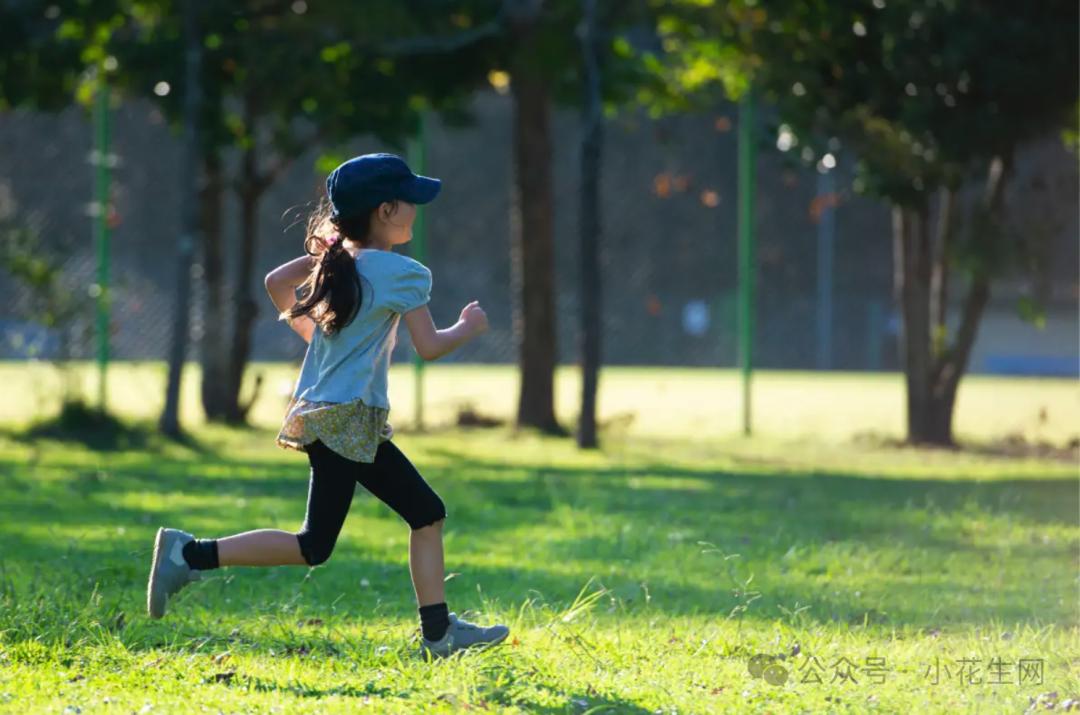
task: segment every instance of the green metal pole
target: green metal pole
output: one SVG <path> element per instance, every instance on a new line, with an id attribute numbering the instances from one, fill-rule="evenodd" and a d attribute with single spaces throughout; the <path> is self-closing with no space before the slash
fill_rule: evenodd
<path id="1" fill-rule="evenodd" d="M 426 113 L 421 111 L 417 136 L 408 143 L 408 162 L 413 172 L 419 174 L 425 174 L 426 154 Z M 414 351 L 413 363 L 414 367 L 414 411 L 417 430 L 423 430 L 423 407 L 424 403 L 423 388 L 424 360 Z M 411 255 L 423 264 L 426 260 L 426 226 L 424 206 L 418 206 L 413 228 L 413 237 L 411 243 Z"/>
<path id="2" fill-rule="evenodd" d="M 107 408 L 107 372 L 110 353 L 110 233 L 109 226 L 110 162 L 110 143 L 109 88 L 103 79 L 98 91 L 94 114 L 95 134 L 95 150 L 94 155 L 95 171 L 94 188 L 95 194 L 93 232 L 97 258 L 96 341 L 97 345 L 98 387 L 97 403 L 99 411 L 105 412 Z"/>
<path id="3" fill-rule="evenodd" d="M 740 104 L 738 130 L 738 307 L 739 347 L 738 356 L 741 375 L 742 397 L 742 426 L 744 435 L 750 435 L 752 431 L 752 376 L 753 358 L 755 274 L 754 217 L 755 193 L 754 99 L 751 91 L 747 91 Z"/>

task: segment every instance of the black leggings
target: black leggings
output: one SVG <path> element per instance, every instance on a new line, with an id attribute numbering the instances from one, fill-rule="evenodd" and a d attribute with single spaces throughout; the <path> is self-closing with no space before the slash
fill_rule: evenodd
<path id="1" fill-rule="evenodd" d="M 347 514 L 358 482 L 402 517 L 413 530 L 431 525 L 446 517 L 445 505 L 439 496 L 427 483 L 408 459 L 389 439 L 379 444 L 373 463 L 366 463 L 349 460 L 333 451 L 319 440 L 306 446 L 311 469 L 306 517 L 303 525 L 297 536 L 304 559 L 312 566 L 323 563 L 330 557 Z"/>

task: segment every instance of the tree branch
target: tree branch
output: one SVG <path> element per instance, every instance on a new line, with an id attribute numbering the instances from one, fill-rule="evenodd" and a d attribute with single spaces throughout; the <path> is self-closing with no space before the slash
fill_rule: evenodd
<path id="1" fill-rule="evenodd" d="M 384 43 L 374 46 L 375 51 L 379 54 L 392 57 L 410 56 L 454 52 L 484 39 L 495 36 L 501 33 L 503 27 L 500 17 L 476 27 L 453 35 L 439 36 L 417 36 Z"/>
<path id="2" fill-rule="evenodd" d="M 508 20 L 512 22 L 524 14 L 532 15 L 538 13 L 542 0 L 503 0 L 494 18 L 478 26 L 453 35 L 435 36 L 420 36 L 405 38 L 377 45 L 373 48 L 378 53 L 393 57 L 454 52 L 484 39 L 497 36 L 502 33 Z"/>
<path id="3" fill-rule="evenodd" d="M 948 303 L 949 253 L 954 227 L 954 221 L 956 190 L 950 186 L 941 188 L 939 195 L 937 233 L 934 250 L 934 262 L 931 283 L 931 315 L 935 352 L 939 354 L 946 338 L 946 323 Z"/>
<path id="4" fill-rule="evenodd" d="M 981 272 L 974 279 L 966 295 L 962 314 L 961 323 L 952 346 L 939 359 L 934 368 L 935 391 L 941 391 L 945 388 L 951 389 L 966 369 L 975 340 L 979 323 L 990 296 L 990 283 L 989 276 Z"/>
<path id="5" fill-rule="evenodd" d="M 990 296 L 990 276 L 986 267 L 977 267 L 972 277 L 972 281 L 965 298 L 960 324 L 953 343 L 936 361 L 933 374 L 936 386 L 944 386 L 952 384 L 958 381 L 966 368 L 977 333 L 978 326 Z M 986 187 L 980 209 L 988 220 L 982 223 L 988 224 L 1001 215 L 1006 179 L 1006 162 L 1000 157 L 995 157 L 990 164 Z"/>

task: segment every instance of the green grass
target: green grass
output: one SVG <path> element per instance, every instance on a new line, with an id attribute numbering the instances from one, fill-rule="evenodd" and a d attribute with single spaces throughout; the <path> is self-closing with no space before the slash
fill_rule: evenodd
<path id="1" fill-rule="evenodd" d="M 48 409 L 51 378 L 46 371 L 5 364 L 0 376 L 15 394 L 2 406 L 9 429 L 0 439 L 0 712 L 356 712 L 712 713 L 717 712 L 1021 712 L 1036 698 L 1059 704 L 1080 694 L 1077 557 L 1080 535 L 1076 457 L 1002 457 L 990 446 L 1011 433 L 1062 444 L 1076 429 L 1077 391 L 1071 381 L 974 380 L 961 395 L 960 431 L 980 449 L 957 452 L 895 449 L 853 435 L 897 436 L 899 425 L 883 409 L 897 401 L 896 377 L 762 375 L 759 438 L 735 438 L 732 374 L 691 370 L 605 370 L 601 417 L 610 421 L 601 451 L 579 452 L 571 442 L 501 429 L 408 431 L 410 377 L 395 367 L 392 396 L 398 443 L 449 504 L 446 537 L 450 608 L 509 623 L 514 633 L 505 647 L 433 664 L 414 658 L 415 610 L 406 564 L 407 527 L 375 499 L 358 496 L 332 560 L 320 568 L 226 569 L 181 593 L 163 622 L 145 618 L 144 589 L 153 531 L 163 523 L 211 536 L 259 527 L 297 528 L 303 516 L 307 471 L 304 456 L 274 448 L 271 428 L 280 415 L 279 394 L 266 392 L 251 431 L 198 426 L 189 445 L 170 444 L 151 434 L 131 448 L 102 451 L 21 432 L 31 418 L 19 405 Z M 485 413 L 505 417 L 512 408 L 512 374 L 501 368 L 435 366 L 428 369 L 431 423 L 445 423 L 466 394 Z M 159 403 L 160 365 L 120 369 L 113 379 L 114 402 L 128 418 L 151 418 Z M 775 656 L 790 678 L 781 687 L 752 676 L 747 665 L 756 654 Z M 559 383 L 560 414 L 573 416 L 575 377 L 564 370 Z M 1017 682 L 1016 662 L 1042 666 L 1042 682 Z M 987 684 L 994 658 L 1012 666 L 1008 684 Z M 885 658 L 883 684 L 864 671 L 868 658 Z M 858 666 L 855 683 L 834 679 L 847 661 Z M 268 387 L 291 372 L 269 365 Z M 940 683 L 926 677 L 937 663 Z"/>

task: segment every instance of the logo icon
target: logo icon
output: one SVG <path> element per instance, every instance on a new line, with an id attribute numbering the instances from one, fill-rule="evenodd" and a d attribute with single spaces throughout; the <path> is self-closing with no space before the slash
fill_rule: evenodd
<path id="1" fill-rule="evenodd" d="M 756 654 L 748 660 L 748 670 L 752 677 L 764 679 L 768 683 L 775 686 L 781 686 L 788 680 L 788 670 L 779 662 L 782 657 L 768 654 Z"/>

